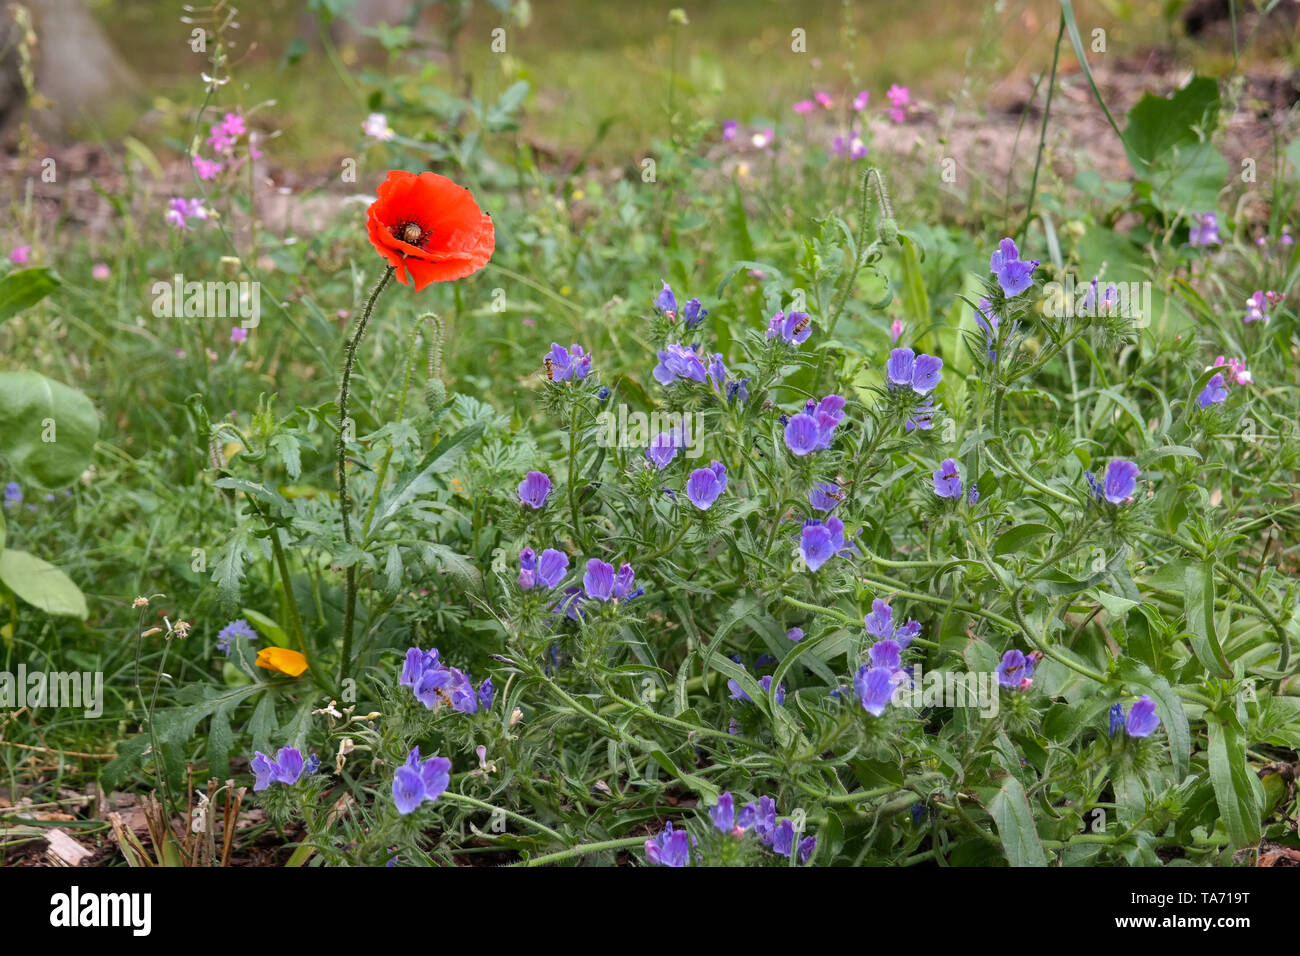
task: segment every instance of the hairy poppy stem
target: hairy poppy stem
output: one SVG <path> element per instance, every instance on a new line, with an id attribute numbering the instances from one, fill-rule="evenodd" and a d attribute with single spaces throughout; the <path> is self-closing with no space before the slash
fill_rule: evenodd
<path id="1" fill-rule="evenodd" d="M 351 377 L 359 344 L 364 335 L 376 302 L 394 276 L 395 269 L 390 265 L 371 292 L 354 332 L 347 344 L 338 400 L 339 412 L 339 432 L 337 444 L 337 476 L 340 512 L 345 543 L 351 544 L 350 510 L 351 504 L 347 487 L 346 464 L 346 439 L 349 429 L 348 409 Z M 345 602 L 342 650 L 338 683 L 341 689 L 349 671 L 356 602 L 356 565 L 350 563 L 346 569 Z"/>

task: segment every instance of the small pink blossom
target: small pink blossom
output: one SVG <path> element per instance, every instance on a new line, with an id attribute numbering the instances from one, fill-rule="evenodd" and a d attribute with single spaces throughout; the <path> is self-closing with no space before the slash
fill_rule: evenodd
<path id="1" fill-rule="evenodd" d="M 368 136 L 379 141 L 391 141 L 397 134 L 388 126 L 386 115 L 382 113 L 371 113 L 361 125 L 364 133 Z"/>
<path id="2" fill-rule="evenodd" d="M 241 326 L 237 326 L 232 329 L 230 340 L 232 343 L 239 344 L 246 342 L 248 338 L 248 330 Z"/>
<path id="3" fill-rule="evenodd" d="M 852 160 L 858 160 L 864 158 L 868 152 L 866 145 L 858 135 L 854 134 L 850 137 L 838 136 L 832 141 L 831 151 L 834 156 L 847 156 Z"/>
<path id="4" fill-rule="evenodd" d="M 1213 368 L 1227 367 L 1229 375 L 1229 381 L 1238 385 L 1253 384 L 1253 376 L 1246 368 L 1243 360 L 1235 358 L 1226 358 L 1220 354 L 1216 359 Z"/>
<path id="5" fill-rule="evenodd" d="M 802 100 L 794 103 L 792 108 L 795 113 L 801 115 L 805 115 L 814 111 L 816 107 L 816 103 L 812 100 Z"/>
<path id="6" fill-rule="evenodd" d="M 111 274 L 109 266 L 104 263 L 95 263 L 92 268 L 92 278 L 98 281 L 105 281 L 109 279 Z"/>
<path id="7" fill-rule="evenodd" d="M 859 111 L 865 110 L 869 102 L 870 96 L 868 91 L 864 90 L 859 92 L 852 102 L 854 110 Z"/>
<path id="8" fill-rule="evenodd" d="M 893 84 L 886 94 L 892 105 L 887 112 L 893 122 L 902 123 L 906 119 L 907 113 L 906 107 L 911 104 L 910 94 L 907 88 Z"/>
<path id="9" fill-rule="evenodd" d="M 212 179 L 224 168 L 222 164 L 212 160 L 208 160 L 200 156 L 195 155 L 192 160 L 193 166 L 201 180 L 206 181 Z"/>
<path id="10" fill-rule="evenodd" d="M 31 256 L 32 246 L 29 244 L 14 247 L 10 254 L 10 261 L 16 265 L 25 265 L 29 263 Z"/>
<path id="11" fill-rule="evenodd" d="M 833 106 L 833 100 L 831 96 L 824 91 L 816 91 L 814 97 L 819 104 L 825 109 L 831 109 Z"/>
<path id="12" fill-rule="evenodd" d="M 192 218 L 203 220 L 209 218 L 209 211 L 205 208 L 201 199 L 187 199 L 175 197 L 170 200 L 168 211 L 165 215 L 165 220 L 168 224 L 181 229 L 188 228 L 188 220 Z"/>
<path id="13" fill-rule="evenodd" d="M 220 124 L 222 130 L 226 135 L 232 139 L 238 138 L 247 132 L 244 119 L 240 115 L 233 113 L 227 113 Z"/>
<path id="14" fill-rule="evenodd" d="M 892 84 L 886 94 L 886 96 L 895 107 L 903 107 L 910 104 L 910 93 L 908 88 Z"/>
<path id="15" fill-rule="evenodd" d="M 894 343 L 897 343 L 904 329 L 904 325 L 900 319 L 895 318 L 891 325 L 891 335 Z"/>

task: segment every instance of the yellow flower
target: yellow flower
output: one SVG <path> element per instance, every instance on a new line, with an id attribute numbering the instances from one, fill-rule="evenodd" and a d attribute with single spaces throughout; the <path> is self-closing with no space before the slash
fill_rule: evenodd
<path id="1" fill-rule="evenodd" d="M 307 670 L 308 664 L 307 660 L 300 652 L 274 646 L 270 646 L 259 651 L 255 662 L 257 666 L 293 677 L 299 677 Z"/>

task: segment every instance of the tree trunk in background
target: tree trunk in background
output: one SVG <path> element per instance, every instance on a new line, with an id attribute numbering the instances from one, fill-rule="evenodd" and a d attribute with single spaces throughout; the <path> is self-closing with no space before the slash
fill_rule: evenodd
<path id="1" fill-rule="evenodd" d="M 105 102 L 135 88 L 135 78 L 81 0 L 22 0 L 23 5 L 29 10 L 37 38 L 34 67 L 36 92 L 43 98 L 46 108 L 30 112 L 32 126 L 47 138 L 61 139 Z M 16 42 L 22 38 L 7 2 L 0 13 L 0 127 L 9 132 L 21 114 L 25 91 L 19 78 Z"/>

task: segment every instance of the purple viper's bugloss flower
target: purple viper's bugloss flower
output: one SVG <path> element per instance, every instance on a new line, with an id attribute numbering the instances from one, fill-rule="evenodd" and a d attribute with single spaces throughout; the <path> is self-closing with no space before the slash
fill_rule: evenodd
<path id="1" fill-rule="evenodd" d="M 682 311 L 682 316 L 685 326 L 688 330 L 693 329 L 700 324 L 708 314 L 708 310 L 702 308 L 699 298 L 692 298 L 684 304 Z"/>
<path id="2" fill-rule="evenodd" d="M 947 458 L 941 462 L 939 467 L 933 474 L 933 484 L 935 493 L 938 497 L 956 500 L 962 496 L 962 483 L 957 463 L 953 458 Z"/>
<path id="3" fill-rule="evenodd" d="M 426 653 L 417 647 L 412 647 L 407 651 L 399 685 L 414 688 L 426 670 L 439 668 L 439 652 L 435 647 Z"/>
<path id="4" fill-rule="evenodd" d="M 1190 214 L 1194 224 L 1189 228 L 1189 246 L 1208 246 L 1221 244 L 1218 229 L 1217 214 L 1212 212 Z"/>
<path id="5" fill-rule="evenodd" d="M 658 351 L 659 362 L 653 370 L 654 377 L 663 385 L 670 385 L 678 378 L 702 382 L 706 380 L 706 371 L 703 363 L 694 349 L 675 343 L 668 345 L 665 350 Z"/>
<path id="6" fill-rule="evenodd" d="M 798 627 L 791 627 L 786 635 L 789 640 L 796 643 L 802 640 L 805 635 L 803 630 Z"/>
<path id="7" fill-rule="evenodd" d="M 1221 403 L 1227 399 L 1228 391 L 1223 374 L 1218 372 L 1210 379 L 1205 388 L 1197 398 L 1197 406 L 1203 410 L 1213 404 Z"/>
<path id="8" fill-rule="evenodd" d="M 484 680 L 480 685 L 478 691 L 478 701 L 481 709 L 487 711 L 491 709 L 494 698 L 494 686 L 490 677 Z"/>
<path id="9" fill-rule="evenodd" d="M 935 388 L 942 379 L 943 360 L 935 356 L 920 353 L 915 360 L 910 386 L 918 395 L 924 395 Z"/>
<path id="10" fill-rule="evenodd" d="M 536 509 L 542 508 L 551 490 L 551 479 L 544 472 L 529 471 L 519 486 L 518 491 L 521 503 Z"/>
<path id="11" fill-rule="evenodd" d="M 404 816 L 412 812 L 425 800 L 434 801 L 446 791 L 450 780 L 450 760 L 436 755 L 421 762 L 418 745 L 410 751 L 407 761 L 395 771 L 392 792 L 399 814 Z"/>
<path id="12" fill-rule="evenodd" d="M 1020 260 L 1017 246 L 1012 238 L 1003 238 L 999 244 L 998 249 L 991 255 L 990 266 L 1006 296 L 1011 297 L 1017 296 L 1032 285 L 1032 273 L 1039 264 L 1039 260 Z"/>
<path id="13" fill-rule="evenodd" d="M 893 671 L 901 671 L 901 647 L 897 642 L 891 639 L 876 641 L 869 649 L 869 654 L 873 668 L 883 668 Z"/>
<path id="14" fill-rule="evenodd" d="M 594 600 L 607 601 L 611 599 L 613 592 L 615 572 L 613 566 L 596 558 L 588 559 L 583 580 L 584 589 L 587 597 Z"/>
<path id="15" fill-rule="evenodd" d="M 747 830 L 752 829 L 759 841 L 765 845 L 771 844 L 776 824 L 776 816 L 775 801 L 772 797 L 765 796 L 760 798 L 757 804 L 752 802 L 746 805 L 739 813 L 736 820 L 737 826 Z"/>
<path id="16" fill-rule="evenodd" d="M 671 821 L 667 821 L 659 837 L 645 841 L 644 848 L 647 861 L 653 864 L 678 868 L 687 866 L 690 862 L 690 839 L 686 830 L 674 831 Z"/>
<path id="17" fill-rule="evenodd" d="M 425 670 L 413 688 L 414 695 L 427 709 L 435 709 L 439 703 L 450 702 L 449 688 L 453 681 L 451 669 L 444 666 L 439 666 Z"/>
<path id="18" fill-rule="evenodd" d="M 629 563 L 623 563 L 615 577 L 611 593 L 614 600 L 621 601 L 629 601 L 643 593 L 643 589 L 634 587 L 635 571 Z"/>
<path id="19" fill-rule="evenodd" d="M 906 387 L 910 386 L 912 374 L 915 362 L 915 352 L 911 349 L 906 347 L 893 349 L 886 364 L 886 374 L 887 380 L 891 386 Z"/>
<path id="20" fill-rule="evenodd" d="M 645 453 L 646 457 L 660 472 L 667 467 L 675 457 L 684 444 L 680 431 L 674 430 L 667 432 L 662 432 L 653 437 Z"/>
<path id="21" fill-rule="evenodd" d="M 1109 712 L 1109 723 L 1108 736 L 1113 738 L 1117 732 L 1123 728 L 1125 720 L 1125 713 L 1122 703 L 1116 702 L 1112 706 Z"/>
<path id="22" fill-rule="evenodd" d="M 911 388 L 916 394 L 924 396 L 935 388 L 942 379 L 943 360 L 937 357 L 925 354 L 917 355 L 909 348 L 892 349 L 886 364 L 886 379 L 891 388 Z"/>
<path id="23" fill-rule="evenodd" d="M 904 650 L 916 636 L 920 633 L 921 625 L 918 621 L 910 619 L 901 626 L 895 629 L 893 638 Z"/>
<path id="24" fill-rule="evenodd" d="M 1156 712 L 1155 702 L 1148 695 L 1142 695 L 1132 706 L 1129 710 L 1125 724 L 1126 733 L 1131 737 L 1140 738 L 1148 736 L 1155 731 L 1161 721 Z"/>
<path id="25" fill-rule="evenodd" d="M 1032 674 L 1033 668 L 1031 663 L 1022 652 L 1016 649 L 1011 649 L 1004 654 L 995 671 L 999 685 L 1012 690 L 1025 689 Z"/>
<path id="26" fill-rule="evenodd" d="M 719 795 L 717 803 L 709 809 L 709 817 L 714 827 L 724 833 L 731 833 L 735 827 L 734 797 L 728 792 L 724 792 Z"/>
<path id="27" fill-rule="evenodd" d="M 543 553 L 538 563 L 535 575 L 536 583 L 547 589 L 551 589 L 557 586 L 567 574 L 569 567 L 569 559 L 567 554 L 559 550 L 547 548 Z"/>
<path id="28" fill-rule="evenodd" d="M 827 561 L 844 550 L 845 544 L 842 521 L 832 516 L 823 521 L 811 519 L 804 522 L 799 547 L 801 557 L 811 571 L 815 571 Z"/>
<path id="29" fill-rule="evenodd" d="M 883 713 L 892 698 L 896 684 L 902 672 L 863 663 L 857 671 L 854 682 L 854 687 L 861 704 L 866 711 L 877 717 Z"/>
<path id="30" fill-rule="evenodd" d="M 812 855 L 815 851 L 817 844 L 817 839 L 814 835 L 801 839 L 798 846 L 799 860 L 800 864 L 807 864 Z"/>
<path id="31" fill-rule="evenodd" d="M 695 507 L 701 510 L 708 510 L 725 489 L 727 485 L 726 469 L 720 462 L 714 461 L 709 467 L 694 470 L 688 480 L 686 488 L 688 498 Z"/>
<path id="32" fill-rule="evenodd" d="M 517 583 L 521 590 L 531 590 L 535 583 L 536 553 L 530 548 L 523 548 L 519 554 L 519 561 L 520 569 Z"/>
<path id="33" fill-rule="evenodd" d="M 770 320 L 766 336 L 770 339 L 780 338 L 789 345 L 797 346 L 802 344 L 811 335 L 811 318 L 807 313 L 778 311 Z"/>
<path id="34" fill-rule="evenodd" d="M 728 685 L 731 699 L 739 700 L 752 703 L 753 701 L 735 679 L 728 679 Z M 778 705 L 783 705 L 785 701 L 785 688 L 783 683 L 777 686 L 775 700 Z M 766 692 L 770 692 L 772 683 L 772 675 L 766 675 L 759 682 L 760 687 Z"/>
<path id="35" fill-rule="evenodd" d="M 1106 470 L 1103 491 L 1104 498 L 1111 503 L 1116 505 L 1124 503 L 1134 492 L 1136 488 L 1136 481 L 1141 473 L 1137 465 L 1131 461 L 1120 459 L 1109 461 Z"/>
<path id="36" fill-rule="evenodd" d="M 727 375 L 723 354 L 715 353 L 711 357 L 706 365 L 706 374 L 711 385 L 716 394 L 724 394 Z"/>
<path id="37" fill-rule="evenodd" d="M 810 454 L 816 447 L 819 440 L 819 434 L 816 420 L 811 415 L 800 413 L 790 418 L 784 430 L 784 440 L 791 452 L 800 457 Z"/>
<path id="38" fill-rule="evenodd" d="M 392 787 L 392 795 L 399 814 L 407 815 L 415 810 L 424 799 L 423 783 L 418 772 L 404 764 L 395 771 Z"/>
<path id="39" fill-rule="evenodd" d="M 280 783 L 290 785 L 296 784 L 304 772 L 304 761 L 300 751 L 292 747 L 284 747 L 279 750 L 274 761 L 258 750 L 249 765 L 256 776 L 254 792 L 267 789 L 273 783 Z"/>
<path id="40" fill-rule="evenodd" d="M 666 314 L 670 313 L 675 314 L 677 307 L 676 299 L 672 289 L 666 282 L 662 282 L 662 288 L 656 296 L 654 300 L 654 306 L 660 311 Z"/>
<path id="41" fill-rule="evenodd" d="M 808 497 L 810 505 L 814 510 L 825 512 L 832 511 L 844 498 L 843 490 L 835 482 L 819 482 L 809 492 Z"/>
<path id="42" fill-rule="evenodd" d="M 792 821 L 788 819 L 782 819 L 776 826 L 773 832 L 772 851 L 779 856 L 788 857 L 794 852 L 794 839 L 795 835 Z"/>
<path id="43" fill-rule="evenodd" d="M 872 609 L 864 618 L 864 624 L 867 633 L 881 641 L 891 641 L 896 643 L 900 649 L 905 649 L 920 632 L 921 626 L 918 621 L 910 619 L 900 626 L 894 623 L 891 606 L 879 599 L 873 599 Z"/>
<path id="44" fill-rule="evenodd" d="M 581 345 L 575 344 L 566 350 L 557 343 L 552 343 L 551 350 L 544 360 L 543 364 L 549 380 L 558 382 L 573 378 L 579 380 L 584 379 L 591 371 L 591 356 L 585 353 Z"/>

